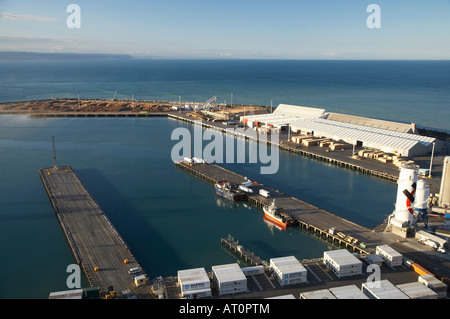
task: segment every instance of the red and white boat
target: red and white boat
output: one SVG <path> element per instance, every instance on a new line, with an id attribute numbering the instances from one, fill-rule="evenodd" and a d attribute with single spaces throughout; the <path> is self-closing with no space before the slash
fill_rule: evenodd
<path id="1" fill-rule="evenodd" d="M 295 225 L 295 220 L 281 208 L 276 206 L 275 204 L 275 200 L 273 200 L 272 204 L 268 206 L 264 206 L 263 210 L 264 212 L 264 216 L 267 220 L 284 229 L 288 228 L 287 227 Z"/>

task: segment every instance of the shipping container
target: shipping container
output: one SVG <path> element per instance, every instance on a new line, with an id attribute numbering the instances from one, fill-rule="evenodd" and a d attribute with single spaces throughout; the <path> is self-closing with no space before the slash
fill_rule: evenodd
<path id="1" fill-rule="evenodd" d="M 327 266 L 330 269 L 339 277 L 351 276 L 358 275 L 362 274 L 362 262 L 356 257 L 346 249 L 342 249 L 338 250 L 333 250 L 324 252 L 323 259 L 324 262 Z"/>
<path id="2" fill-rule="evenodd" d="M 355 285 L 348 285 L 346 286 L 334 287 L 329 289 L 330 292 L 338 299 L 370 299 Z"/>
<path id="3" fill-rule="evenodd" d="M 253 266 L 255 267 L 251 267 L 243 268 L 241 269 L 245 276 L 249 276 L 261 274 L 264 274 L 264 266 Z"/>
<path id="4" fill-rule="evenodd" d="M 272 273 L 278 281 L 282 286 L 286 285 L 295 284 L 306 282 L 307 278 L 307 271 L 305 267 L 293 256 L 289 256 L 287 257 L 283 257 L 270 259 L 270 269 Z"/>
<path id="5" fill-rule="evenodd" d="M 192 160 L 196 163 L 204 164 L 205 162 L 205 160 L 201 158 L 195 157 L 193 157 Z"/>
<path id="6" fill-rule="evenodd" d="M 446 298 L 447 296 L 447 285 L 438 279 L 434 276 L 430 274 L 425 274 L 427 275 L 422 275 L 418 277 L 418 282 L 419 282 L 423 284 L 432 290 L 436 293 L 437 293 L 439 299 L 442 298 Z"/>
<path id="7" fill-rule="evenodd" d="M 49 299 L 82 299 L 83 297 L 83 289 L 75 289 L 73 290 L 62 291 L 56 292 L 51 292 L 49 295 Z"/>
<path id="8" fill-rule="evenodd" d="M 327 289 L 320 289 L 322 290 L 318 290 L 300 293 L 300 299 L 338 299 Z"/>
<path id="9" fill-rule="evenodd" d="M 272 297 L 264 298 L 267 299 L 296 299 L 294 295 L 292 294 L 286 294 L 288 295 L 283 295 Z"/>
<path id="10" fill-rule="evenodd" d="M 362 283 L 361 289 L 369 298 L 374 299 L 411 299 L 398 288 L 391 283 L 390 281 L 386 280 L 381 280 L 376 282 Z"/>
<path id="11" fill-rule="evenodd" d="M 416 263 L 413 263 L 411 266 L 416 273 L 422 276 L 423 275 L 433 274 L 420 265 Z"/>
<path id="12" fill-rule="evenodd" d="M 186 299 L 196 299 L 207 298 L 212 297 L 212 293 L 211 288 L 200 288 L 198 289 L 186 290 L 182 290 L 181 293 L 182 297 Z"/>
<path id="13" fill-rule="evenodd" d="M 253 190 L 250 188 L 243 185 L 239 185 L 239 189 L 245 192 L 249 193 L 253 193 Z"/>
<path id="14" fill-rule="evenodd" d="M 270 192 L 266 190 L 262 189 L 260 189 L 259 194 L 264 197 L 269 198 L 270 196 Z"/>
<path id="15" fill-rule="evenodd" d="M 397 285 L 397 289 L 398 288 L 410 298 L 413 299 L 438 299 L 438 295 L 432 290 L 423 284 L 419 282 L 412 282 L 410 283 L 401 284 Z"/>
<path id="16" fill-rule="evenodd" d="M 206 272 L 205 268 L 197 268 L 193 269 L 182 270 L 178 271 L 178 283 L 182 291 L 185 291 L 199 289 L 210 288 L 210 280 Z"/>
<path id="17" fill-rule="evenodd" d="M 389 246 L 387 245 L 380 245 L 376 247 L 376 254 L 382 257 L 386 264 L 387 264 L 392 267 L 394 267 L 401 266 L 403 261 L 403 256 L 395 250 Z"/>
<path id="18" fill-rule="evenodd" d="M 212 267 L 213 279 L 215 285 L 220 295 L 236 293 L 243 292 L 247 291 L 247 279 L 238 264 L 234 263 L 235 264 L 230 264 L 214 266 Z"/>

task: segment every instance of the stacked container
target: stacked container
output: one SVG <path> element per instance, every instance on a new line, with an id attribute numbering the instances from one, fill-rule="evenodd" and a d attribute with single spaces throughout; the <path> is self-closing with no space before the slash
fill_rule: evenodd
<path id="1" fill-rule="evenodd" d="M 209 278 L 206 272 L 205 268 L 197 268 L 191 269 L 178 271 L 178 283 L 180 287 L 182 297 L 190 299 L 199 298 L 206 298 L 212 296 L 211 291 Z"/>
<path id="2" fill-rule="evenodd" d="M 401 284 L 397 285 L 397 289 L 398 288 L 409 297 L 412 299 L 438 299 L 438 294 L 423 284 L 419 282 L 412 282 L 410 283 Z"/>
<path id="3" fill-rule="evenodd" d="M 329 291 L 338 299 L 369 299 L 357 286 L 353 284 L 354 285 L 349 285 L 337 287 L 330 288 Z"/>
<path id="4" fill-rule="evenodd" d="M 272 274 L 276 277 L 278 281 L 282 286 L 287 285 L 294 284 L 303 283 L 307 281 L 307 271 L 305 267 L 293 256 L 286 257 L 282 257 L 278 258 L 270 259 L 270 267 Z"/>
<path id="5" fill-rule="evenodd" d="M 320 289 L 322 290 L 318 290 L 305 292 L 300 293 L 300 299 L 338 299 L 327 289 Z"/>
<path id="6" fill-rule="evenodd" d="M 403 256 L 395 250 L 389 246 L 387 245 L 381 245 L 376 247 L 376 254 L 381 256 L 383 258 L 384 262 L 388 264 L 389 266 L 394 267 L 401 266 L 403 261 Z"/>
<path id="7" fill-rule="evenodd" d="M 339 278 L 347 276 L 362 275 L 362 262 L 345 248 L 340 250 L 336 250 L 328 251 L 324 252 L 324 262 Z"/>
<path id="8" fill-rule="evenodd" d="M 434 291 L 437 295 L 437 298 L 446 298 L 447 296 L 447 285 L 432 275 L 430 274 L 425 274 L 427 275 L 422 275 L 418 277 L 418 282 L 422 283 L 423 284 L 427 287 Z"/>
<path id="9" fill-rule="evenodd" d="M 391 283 L 390 281 L 386 280 L 381 280 L 376 283 L 362 283 L 361 289 L 369 298 L 374 299 L 411 299 L 398 288 Z"/>
<path id="10" fill-rule="evenodd" d="M 241 269 L 237 263 L 233 264 L 214 266 L 212 268 L 213 276 L 213 280 L 216 286 L 219 295 L 234 294 L 248 291 L 247 290 L 247 279 Z"/>

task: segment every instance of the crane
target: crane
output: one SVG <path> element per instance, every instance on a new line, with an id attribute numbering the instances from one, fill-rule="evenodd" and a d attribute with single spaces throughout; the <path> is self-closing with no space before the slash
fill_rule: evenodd
<path id="1" fill-rule="evenodd" d="M 214 100 L 216 103 L 217 99 L 217 96 L 213 96 L 213 97 L 206 101 L 203 106 L 203 109 L 209 110 L 211 108 L 211 104 Z"/>

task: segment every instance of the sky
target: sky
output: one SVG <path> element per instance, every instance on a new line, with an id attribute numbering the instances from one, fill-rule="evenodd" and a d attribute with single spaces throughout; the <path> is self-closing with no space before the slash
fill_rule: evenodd
<path id="1" fill-rule="evenodd" d="M 0 51 L 27 51 L 40 52 L 128 54 L 138 57 L 177 58 L 290 59 L 422 59 L 435 60 L 450 59 L 450 0 L 293 0 L 139 0 L 0 0 Z M 70 4 L 76 4 L 80 8 L 79 19 L 72 19 L 74 11 L 66 12 Z M 79 28 L 70 28 L 67 23 L 68 17 L 71 22 L 80 22 Z M 376 4 L 379 10 L 367 12 L 370 4 Z M 371 27 L 374 21 L 379 27 Z"/>

